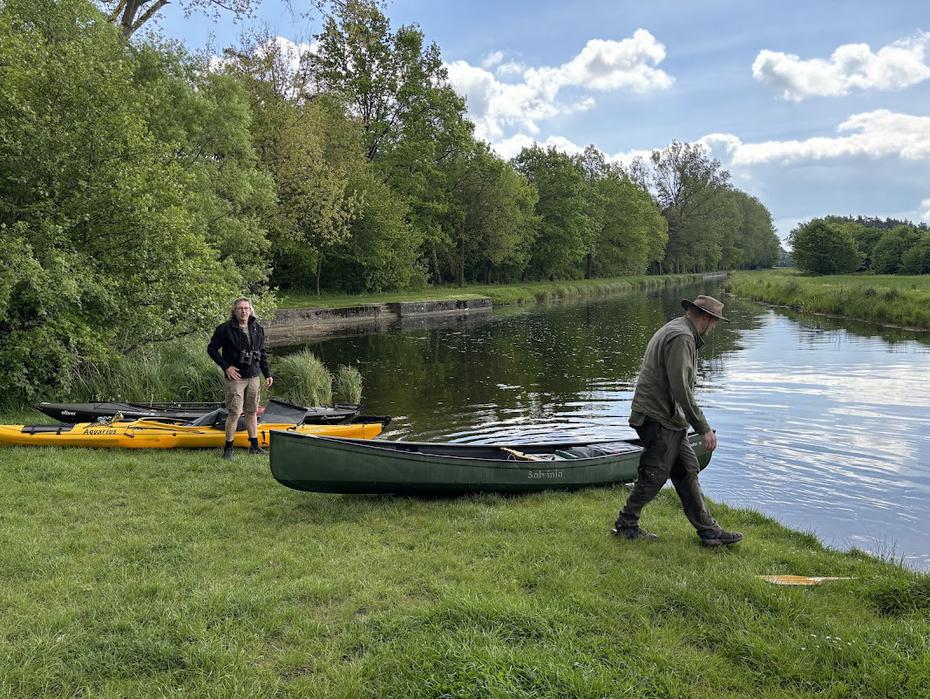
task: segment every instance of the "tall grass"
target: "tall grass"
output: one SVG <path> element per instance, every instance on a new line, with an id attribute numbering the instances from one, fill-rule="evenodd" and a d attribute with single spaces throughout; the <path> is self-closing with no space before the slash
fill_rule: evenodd
<path id="1" fill-rule="evenodd" d="M 117 357 L 109 362 L 83 365 L 76 378 L 74 398 L 80 400 L 115 400 L 139 402 L 160 401 L 220 401 L 223 396 L 222 373 L 206 353 L 207 337 L 195 336 L 169 343 L 146 346 L 132 353 Z"/>
<path id="2" fill-rule="evenodd" d="M 352 366 L 344 365 L 340 365 L 337 370 L 333 379 L 333 396 L 334 402 L 341 403 L 357 404 L 361 402 L 362 390 L 362 377 L 358 369 Z"/>
<path id="3" fill-rule="evenodd" d="M 333 389 L 333 376 L 310 350 L 303 350 L 278 359 L 274 363 L 274 372 L 275 378 L 274 395 L 296 404 L 309 406 L 328 405 L 332 403 Z"/>
<path id="4" fill-rule="evenodd" d="M 903 277 L 887 275 L 829 275 L 817 277 L 804 276 L 795 272 L 765 271 L 763 272 L 735 273 L 728 282 L 729 289 L 738 296 L 775 305 L 785 306 L 804 311 L 834 315 L 907 328 L 930 329 L 930 275 L 918 277 Z"/>
<path id="5" fill-rule="evenodd" d="M 115 400 L 135 402 L 189 401 L 222 402 L 224 394 L 222 373 L 206 353 L 207 338 L 195 337 L 168 344 L 148 346 L 128 355 L 118 357 L 110 362 L 84 365 L 76 378 L 76 388 L 70 400 Z M 285 357 L 270 359 L 275 379 L 272 395 L 293 403 L 311 406 L 332 404 L 334 383 L 339 402 L 360 402 L 362 379 L 357 369 L 341 366 L 335 378 L 312 352 L 305 350 Z M 266 400 L 269 393 L 262 381 L 262 400 Z"/>

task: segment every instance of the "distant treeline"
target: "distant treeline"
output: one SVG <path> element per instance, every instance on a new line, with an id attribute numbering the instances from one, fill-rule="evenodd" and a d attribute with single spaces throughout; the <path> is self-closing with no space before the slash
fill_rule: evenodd
<path id="1" fill-rule="evenodd" d="M 227 303 L 243 291 L 257 297 L 260 309 L 274 306 L 272 288 L 370 292 L 428 285 L 589 278 L 653 272 L 686 272 L 771 266 L 781 254 L 770 213 L 758 200 L 732 187 L 728 173 L 698 145 L 675 143 L 624 169 L 592 146 L 575 156 L 533 146 L 506 162 L 475 136 L 462 99 L 450 86 L 439 49 L 415 26 L 391 27 L 376 1 L 335 2 L 312 51 L 296 56 L 269 36 L 253 35 L 219 57 L 194 56 L 177 44 L 150 37 L 128 40 L 116 12 L 107 18 L 90 0 L 4 0 L 0 5 L 0 342 L 6 399 L 21 400 L 68 390 L 81 366 L 210 328 L 227 313 Z"/>
<path id="2" fill-rule="evenodd" d="M 916 225 L 909 221 L 888 218 L 882 219 L 868 217 L 829 216 L 802 223 L 792 231 L 789 238 L 792 248 L 791 257 L 799 269 L 818 274 L 841 274 L 858 271 L 879 274 L 896 274 L 917 275 L 930 273 L 930 229 L 924 224 Z"/>

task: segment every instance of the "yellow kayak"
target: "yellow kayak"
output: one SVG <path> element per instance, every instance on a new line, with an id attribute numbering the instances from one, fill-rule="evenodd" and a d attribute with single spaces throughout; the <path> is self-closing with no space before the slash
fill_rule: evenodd
<path id="1" fill-rule="evenodd" d="M 118 448 L 188 448 L 221 447 L 226 442 L 223 428 L 153 420 L 140 419 L 129 421 L 114 421 L 110 424 L 88 423 L 50 425 L 0 425 L 0 445 L 19 446 L 56 446 Z M 360 439 L 371 439 L 379 435 L 389 419 L 381 417 L 357 417 L 353 423 L 328 425 L 320 424 L 259 423 L 257 436 L 260 446 L 268 446 L 270 430 L 281 430 L 313 435 L 333 436 Z M 235 446 L 246 447 L 250 444 L 245 430 L 235 433 Z"/>

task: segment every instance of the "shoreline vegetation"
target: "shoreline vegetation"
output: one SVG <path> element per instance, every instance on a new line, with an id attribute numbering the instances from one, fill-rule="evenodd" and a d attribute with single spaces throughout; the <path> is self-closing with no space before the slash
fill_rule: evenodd
<path id="1" fill-rule="evenodd" d="M 930 331 L 930 275 L 911 276 L 860 274 L 809 276 L 794 270 L 765 270 L 749 272 L 733 272 L 726 285 L 730 292 L 740 297 L 770 305 L 908 330 L 917 331 Z"/>
<path id="2" fill-rule="evenodd" d="M 634 275 L 610 278 L 500 284 L 491 285 L 471 284 L 460 287 L 452 286 L 433 287 L 396 292 L 354 295 L 344 294 L 328 294 L 318 295 L 297 291 L 284 291 L 277 294 L 278 309 L 314 308 L 341 308 L 391 302 L 444 301 L 490 298 L 494 306 L 517 305 L 548 302 L 561 299 L 594 297 L 694 283 L 711 276 L 724 276 L 726 272 L 707 272 L 690 274 Z"/>
<path id="3" fill-rule="evenodd" d="M 265 459 L 240 454 L 229 464 L 212 451 L 135 452 L 123 450 L 0 448 L 0 507 L 4 545 L 0 549 L 0 599 L 5 621 L 0 638 L 0 694 L 12 696 L 147 696 L 172 694 L 254 696 L 750 696 L 910 697 L 930 694 L 930 578 L 878 557 L 826 549 L 810 534 L 791 530 L 756 512 L 714 504 L 713 511 L 747 538 L 732 550 L 710 551 L 699 546 L 671 490 L 664 491 L 643 518 L 662 538 L 653 544 L 618 541 L 609 535 L 609 523 L 626 494 L 623 486 L 515 497 L 482 496 L 447 499 L 324 495 L 292 492 L 273 483 Z M 774 587 L 757 576 L 777 574 L 850 577 L 814 587 Z"/>

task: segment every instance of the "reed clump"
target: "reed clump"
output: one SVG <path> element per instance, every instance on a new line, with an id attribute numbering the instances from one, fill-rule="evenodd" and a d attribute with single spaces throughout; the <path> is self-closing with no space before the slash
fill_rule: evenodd
<path id="1" fill-rule="evenodd" d="M 345 365 L 339 365 L 333 377 L 333 402 L 340 403 L 357 404 L 361 402 L 362 390 L 362 378 L 361 374 L 356 367 Z"/>
<path id="2" fill-rule="evenodd" d="M 276 359 L 273 364 L 275 377 L 274 394 L 289 402 L 301 405 L 314 406 L 331 404 L 333 395 L 333 376 L 318 358 L 309 350 L 302 350 L 295 353 Z"/>

